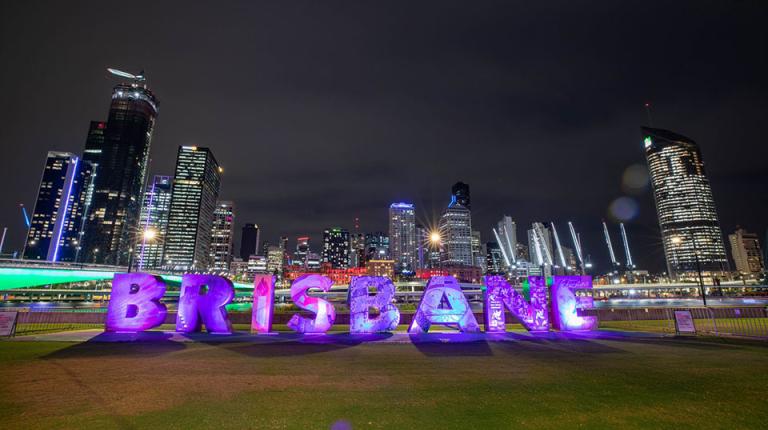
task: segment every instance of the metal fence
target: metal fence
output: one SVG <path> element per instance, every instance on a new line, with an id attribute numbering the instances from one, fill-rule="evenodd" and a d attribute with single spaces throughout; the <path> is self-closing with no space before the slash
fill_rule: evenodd
<path id="1" fill-rule="evenodd" d="M 768 338 L 768 318 L 764 307 L 741 307 L 737 308 L 709 307 L 694 308 L 666 309 L 671 326 L 674 332 L 674 310 L 681 310 L 690 311 L 697 333 L 719 336 L 739 336 Z"/>
<path id="2" fill-rule="evenodd" d="M 690 311 L 697 334 L 720 336 L 738 336 L 762 338 L 768 339 L 768 308 L 761 306 L 745 307 L 689 307 L 667 308 L 633 308 L 589 309 L 586 314 L 597 316 L 600 328 L 607 329 L 659 332 L 672 334 L 676 333 L 675 311 Z M 92 329 L 103 329 L 106 307 L 70 308 L 38 308 L 19 307 L 15 308 L 3 308 L 3 310 L 18 312 L 15 335 L 31 335 L 73 330 Z M 230 318 L 234 324 L 250 324 L 250 312 L 231 312 Z M 294 313 L 275 313 L 275 324 L 285 324 Z M 337 314 L 336 324 L 349 324 L 349 315 L 345 313 Z M 400 324 L 408 324 L 412 317 L 412 313 L 402 313 Z M 176 317 L 175 312 L 168 312 L 165 323 L 173 325 Z M 482 320 L 482 313 L 475 313 L 477 320 Z M 509 315 L 510 321 L 514 321 L 513 316 Z"/>
<path id="3" fill-rule="evenodd" d="M 627 308 L 595 309 L 588 313 L 598 317 L 601 328 L 657 332 L 673 334 L 677 332 L 675 322 L 675 311 L 689 311 L 693 320 L 697 334 L 720 336 L 736 336 L 768 338 L 768 309 L 762 306 L 745 307 L 685 307 L 663 308 Z"/>
<path id="4" fill-rule="evenodd" d="M 28 308 L 6 308 L 2 310 L 16 311 L 18 313 L 15 331 L 15 335 L 27 335 L 40 334 L 64 331 L 99 328 L 103 328 L 105 308 L 96 308 L 60 308 L 50 309 Z"/>

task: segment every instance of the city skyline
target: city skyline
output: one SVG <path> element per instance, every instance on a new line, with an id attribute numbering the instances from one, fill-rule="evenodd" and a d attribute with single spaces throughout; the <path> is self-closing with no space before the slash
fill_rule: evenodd
<path id="1" fill-rule="evenodd" d="M 699 144 L 705 160 L 723 233 L 741 226 L 763 238 L 766 227 L 766 202 L 758 197 L 768 184 L 759 118 L 764 116 L 765 83 L 755 80 L 766 71 L 765 58 L 751 56 L 751 35 L 745 25 L 705 49 L 694 43 L 681 60 L 662 43 L 686 47 L 712 30 L 707 20 L 751 21 L 749 10 L 723 17 L 718 5 L 700 9 L 698 17 L 675 30 L 664 27 L 685 13 L 675 8 L 659 19 L 660 32 L 622 38 L 628 59 L 620 56 L 611 67 L 625 73 L 592 75 L 586 59 L 579 63 L 529 64 L 509 60 L 509 53 L 490 37 L 515 41 L 517 34 L 492 17 L 493 8 L 482 6 L 469 10 L 478 23 L 460 21 L 460 12 L 447 6 L 439 11 L 434 35 L 406 24 L 404 34 L 391 41 L 381 41 L 362 29 L 363 40 L 374 44 L 375 59 L 359 52 L 356 42 L 344 41 L 325 69 L 309 75 L 298 67 L 309 61 L 312 53 L 290 42 L 280 48 L 298 51 L 298 59 L 271 50 L 251 81 L 254 65 L 222 57 L 205 45 L 201 57 L 226 60 L 214 71 L 184 51 L 167 60 L 162 54 L 177 42 L 154 29 L 140 36 L 146 43 L 113 33 L 113 53 L 96 52 L 83 37 L 104 28 L 94 19 L 83 35 L 71 30 L 88 12 L 68 23 L 52 23 L 41 34 L 62 30 L 70 65 L 40 77 L 26 61 L 3 71 L 3 81 L 26 83 L 7 91 L 9 102 L 2 112 L 10 123 L 2 138 L 14 162 L 2 171 L 4 183 L 14 183 L 0 212 L 0 226 L 9 228 L 5 249 L 21 250 L 26 233 L 18 204 L 32 211 L 42 165 L 48 150 L 82 154 L 90 121 L 103 118 L 111 89 L 120 82 L 104 73 L 105 66 L 147 71 L 149 86 L 162 105 L 153 133 L 148 177 L 173 171 L 174 155 L 180 145 L 210 146 L 225 169 L 220 198 L 237 202 L 237 232 L 246 221 L 259 224 L 265 241 L 309 235 L 314 245 L 320 244 L 324 227 L 337 226 L 353 231 L 354 218 L 360 218 L 361 232 L 387 231 L 386 208 L 393 202 L 406 201 L 415 204 L 417 224 L 436 222 L 450 195 L 450 186 L 460 180 L 472 186 L 472 224 L 484 243 L 493 240 L 491 229 L 502 215 L 511 215 L 522 235 L 532 222 L 555 222 L 565 243 L 565 222 L 573 221 L 598 269 L 611 265 L 602 239 L 601 220 L 607 218 L 615 239 L 619 222 L 610 215 L 623 214 L 638 268 L 662 271 L 665 264 L 651 191 L 631 179 L 645 162 L 639 127 L 650 123 L 642 104 L 650 100 L 653 126 L 688 135 Z M 449 45 L 440 41 L 455 21 L 460 35 L 487 25 L 475 38 L 456 48 L 460 54 L 475 51 L 480 43 L 488 47 L 484 60 L 452 60 Z M 559 18 L 558 23 L 585 45 L 588 59 L 616 46 L 603 37 L 616 31 L 624 14 L 616 22 L 593 37 Z M 43 58 L 51 41 L 20 38 L 18 46 L 2 48 L 11 63 L 28 44 L 40 43 L 40 52 L 27 49 L 24 57 Z M 653 60 L 673 68 L 688 63 L 679 76 L 647 67 L 636 54 L 655 48 L 661 57 Z M 358 77 L 343 71 L 358 54 L 375 64 L 390 64 L 393 80 L 371 68 L 353 69 Z M 546 65 L 551 72 L 546 83 L 562 90 L 573 80 L 586 84 L 584 90 L 550 91 L 531 72 Z M 331 54 L 330 46 L 356 27 L 346 23 L 312 47 Z M 409 56 L 427 51 L 426 43 L 436 50 L 414 67 L 401 63 L 388 47 Z M 234 87 L 252 81 L 242 94 L 260 98 L 256 107 L 248 107 Z M 535 59 L 537 50 L 553 47 L 545 43 L 535 49 L 515 44 L 523 59 Z M 302 41 L 316 30 L 311 22 L 296 16 Z M 212 30 L 216 46 L 227 43 L 234 35 Z M 377 17 L 390 24 L 403 23 L 403 19 L 384 11 Z M 366 147 L 380 154 L 376 159 L 359 158 L 359 149 Z M 184 71 L 202 66 L 202 78 L 187 78 Z M 506 19 L 514 20 L 514 6 L 497 10 Z M 525 77 L 517 83 L 501 79 L 503 72 Z M 620 94 L 608 96 L 597 94 L 618 86 Z M 402 92 L 390 94 L 393 84 L 405 82 Z M 576 75 L 571 79 L 554 70 L 559 66 Z M 346 15 L 367 17 L 363 10 L 346 10 Z M 478 84 L 490 72 L 491 87 Z M 729 72 L 733 64 L 741 65 L 745 72 Z M 64 102 L 45 98 L 54 91 Z M 443 78 L 432 81 L 432 71 L 440 71 Z M 393 156 L 410 147 L 409 157 Z M 406 41 L 427 40 L 408 48 Z M 199 105 L 219 108 L 213 114 Z M 415 19 L 428 11 L 415 9 Z M 349 126 L 349 116 L 362 125 Z M 207 88 L 190 84 L 205 80 Z M 580 11 L 562 6 L 577 17 Z M 44 119 L 47 127 L 32 127 Z M 642 28 L 624 21 L 631 30 Z M 271 13 L 289 13 L 279 7 Z M 285 80 L 278 74 L 290 70 Z"/>

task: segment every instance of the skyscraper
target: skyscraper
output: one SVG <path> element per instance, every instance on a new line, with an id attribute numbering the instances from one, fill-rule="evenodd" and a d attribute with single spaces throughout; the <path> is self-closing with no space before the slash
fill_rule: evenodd
<path id="1" fill-rule="evenodd" d="M 267 273 L 277 274 L 281 274 L 283 270 L 284 253 L 280 246 L 270 246 L 267 250 L 266 254 L 267 262 Z"/>
<path id="2" fill-rule="evenodd" d="M 384 260 L 388 259 L 390 255 L 389 246 L 389 236 L 382 232 L 376 232 L 372 233 L 366 233 L 364 238 L 365 244 L 365 261 L 376 260 Z"/>
<path id="3" fill-rule="evenodd" d="M 741 228 L 737 228 L 735 232 L 729 235 L 729 241 L 731 246 L 732 256 L 737 270 L 742 276 L 755 277 L 761 273 L 764 269 L 764 263 L 757 235 L 758 234 L 750 233 Z"/>
<path id="4" fill-rule="evenodd" d="M 516 224 L 509 215 L 504 215 L 498 223 L 493 235 L 499 246 L 502 256 L 503 264 L 506 266 L 514 265 L 519 256 L 517 249 L 517 235 Z"/>
<path id="5" fill-rule="evenodd" d="M 429 256 L 430 233 L 426 227 L 420 224 L 416 224 L 416 269 L 423 269 L 427 268 Z"/>
<path id="6" fill-rule="evenodd" d="M 365 239 L 363 233 L 353 233 L 350 237 L 350 267 L 365 267 Z"/>
<path id="7" fill-rule="evenodd" d="M 164 250 L 164 266 L 174 270 L 206 270 L 209 266 L 211 236 L 217 197 L 219 193 L 221 169 L 211 151 L 207 148 L 192 146 L 180 146 L 178 152 L 172 194 L 167 233 Z"/>
<path id="8" fill-rule="evenodd" d="M 286 236 L 280 236 L 278 245 L 281 250 L 283 254 L 283 260 L 282 267 L 286 266 L 290 263 L 290 259 L 288 251 L 288 237 Z"/>
<path id="9" fill-rule="evenodd" d="M 270 242 L 265 240 L 264 242 L 263 240 L 260 247 L 261 251 L 257 254 L 260 255 L 267 256 L 269 249 L 269 248 L 273 246 Z"/>
<path id="10" fill-rule="evenodd" d="M 306 268 L 308 263 L 308 258 L 310 251 L 309 239 L 308 235 L 303 237 L 298 237 L 297 240 L 296 251 L 295 251 L 293 264 Z"/>
<path id="11" fill-rule="evenodd" d="M 503 259 L 501 249 L 499 244 L 495 242 L 486 242 L 486 274 L 492 275 L 505 274 L 507 270 L 505 269 L 507 266 Z"/>
<path id="12" fill-rule="evenodd" d="M 675 278 L 695 278 L 699 267 L 706 276 L 718 277 L 726 274 L 728 267 L 723 241 L 712 193 L 698 145 L 691 139 L 667 130 L 642 127 L 643 139 L 660 227 L 669 275 Z"/>
<path id="13" fill-rule="evenodd" d="M 87 191 L 84 217 L 84 221 L 88 220 L 91 214 L 90 208 L 93 200 L 95 182 L 98 170 L 98 166 L 104 146 L 105 133 L 106 129 L 106 122 L 100 121 L 91 121 L 89 127 L 88 133 L 83 154 L 83 161 L 89 162 L 92 168 L 92 172 Z M 84 235 L 84 230 L 80 235 Z"/>
<path id="14" fill-rule="evenodd" d="M 480 231 L 473 230 L 471 233 L 471 245 L 473 260 L 473 266 L 479 267 L 484 270 L 486 263 L 486 252 L 483 251 L 484 245 L 481 241 L 481 235 Z"/>
<path id="15" fill-rule="evenodd" d="M 80 235 L 89 184 L 92 172 L 91 164 L 68 152 L 49 151 L 47 157 L 23 253 L 23 258 L 53 261 L 75 261 L 80 247 Z"/>
<path id="16" fill-rule="evenodd" d="M 142 80 L 119 84 L 114 87 L 107 123 L 92 121 L 83 158 L 97 168 L 94 179 L 80 259 L 84 261 L 106 264 L 122 265 L 128 262 L 131 247 L 136 243 L 135 235 L 138 231 L 141 205 L 151 140 L 158 111 L 158 101 Z"/>
<path id="17" fill-rule="evenodd" d="M 440 230 L 443 247 L 442 264 L 450 266 L 474 266 L 474 261 L 472 247 L 472 237 L 471 214 L 469 209 L 459 203 L 455 195 L 453 195 L 450 203 L 443 213 L 440 220 Z"/>
<path id="18" fill-rule="evenodd" d="M 240 251 L 239 253 L 240 257 L 243 261 L 247 261 L 251 255 L 256 255 L 259 241 L 259 227 L 253 223 L 246 223 L 242 228 L 241 232 Z"/>
<path id="19" fill-rule="evenodd" d="M 134 261 L 137 269 L 156 269 L 161 267 L 163 263 L 163 250 L 168 224 L 172 187 L 172 177 L 156 175 L 147 189 L 144 195 L 140 221 L 142 232 L 137 241 Z"/>
<path id="20" fill-rule="evenodd" d="M 334 269 L 345 269 L 349 267 L 350 255 L 349 257 L 350 245 L 349 233 L 347 229 L 333 228 L 325 229 L 323 235 L 323 239 L 322 262 L 331 264 Z"/>
<path id="21" fill-rule="evenodd" d="M 233 253 L 234 219 L 234 204 L 230 201 L 217 201 L 214 213 L 214 219 L 212 229 L 210 251 L 211 270 L 222 271 L 228 271 L 232 259 Z"/>
<path id="22" fill-rule="evenodd" d="M 416 266 L 416 242 L 415 219 L 415 209 L 413 204 L 403 203 L 394 203 L 390 205 L 389 214 L 389 230 L 390 252 L 391 258 L 395 263 L 395 273 L 410 273 L 414 271 Z"/>
<path id="23" fill-rule="evenodd" d="M 458 182 L 452 186 L 452 195 L 456 202 L 467 209 L 471 211 L 470 189 L 468 184 L 462 182 Z"/>

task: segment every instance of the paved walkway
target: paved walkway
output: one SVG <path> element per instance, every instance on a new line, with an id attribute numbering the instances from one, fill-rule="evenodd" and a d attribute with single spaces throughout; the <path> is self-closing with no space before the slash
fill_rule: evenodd
<path id="1" fill-rule="evenodd" d="M 187 342 L 220 343 L 236 342 L 269 343 L 295 342 L 302 343 L 336 343 L 343 344 L 368 342 L 387 343 L 439 343 L 484 342 L 511 342 L 545 340 L 553 341 L 584 340 L 613 340 L 645 338 L 656 339 L 670 336 L 657 333 L 600 330 L 589 332 L 574 332 L 566 333 L 556 332 L 534 333 L 523 331 L 516 331 L 497 334 L 447 332 L 443 331 L 417 335 L 410 335 L 406 332 L 383 333 L 362 335 L 341 332 L 324 334 L 303 335 L 297 333 L 283 332 L 267 335 L 252 334 L 247 332 L 236 332 L 230 335 L 217 335 L 205 333 L 184 334 L 171 331 L 151 331 L 136 333 L 109 333 L 96 329 L 91 329 L 5 338 L 5 340 L 22 341 L 87 342 Z"/>

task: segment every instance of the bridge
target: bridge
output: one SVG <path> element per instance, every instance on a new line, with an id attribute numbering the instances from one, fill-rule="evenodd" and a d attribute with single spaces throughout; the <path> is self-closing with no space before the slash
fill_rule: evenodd
<path id="1" fill-rule="evenodd" d="M 44 261 L 24 260 L 0 260 L 0 299 L 11 300 L 15 297 L 27 301 L 36 299 L 48 301 L 107 300 L 110 292 L 111 282 L 115 274 L 127 272 L 127 267 L 65 263 L 52 263 Z M 672 297 L 692 297 L 698 294 L 697 284 L 687 283 L 665 283 L 663 284 L 628 284 L 596 285 L 591 293 L 597 299 L 634 299 Z M 417 302 L 425 285 L 423 280 L 396 282 L 398 301 L 405 302 Z M 735 282 L 724 283 L 719 289 L 733 292 L 732 296 L 768 296 L 768 286 L 744 286 Z M 172 288 L 165 294 L 169 299 L 177 298 L 182 275 L 177 273 L 151 272 L 163 279 Z M 346 301 L 347 285 L 334 285 L 331 290 L 317 295 L 335 301 Z M 461 284 L 462 288 L 472 302 L 482 300 L 482 286 L 478 284 Z M 238 299 L 252 295 L 253 285 L 249 282 L 233 282 Z M 290 296 L 290 288 L 277 288 L 276 295 L 277 301 L 286 301 Z"/>

